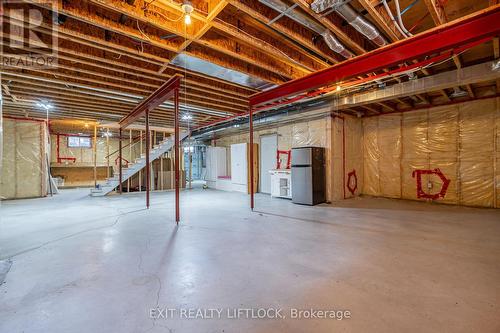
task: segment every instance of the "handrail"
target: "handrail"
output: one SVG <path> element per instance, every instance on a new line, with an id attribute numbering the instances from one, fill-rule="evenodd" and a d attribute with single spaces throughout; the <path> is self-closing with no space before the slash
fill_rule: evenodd
<path id="1" fill-rule="evenodd" d="M 122 147 L 122 149 L 127 147 L 138 142 L 144 138 L 146 134 L 143 134 L 139 136 L 132 139 L 133 141 L 130 143 Z M 117 149 L 117 150 L 111 153 L 104 157 L 107 158 L 108 158 L 118 152 L 119 152 L 119 149 Z"/>

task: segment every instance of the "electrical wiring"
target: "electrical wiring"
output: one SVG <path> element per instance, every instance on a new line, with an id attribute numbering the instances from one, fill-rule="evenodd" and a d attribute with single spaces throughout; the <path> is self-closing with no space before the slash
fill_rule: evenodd
<path id="1" fill-rule="evenodd" d="M 406 34 L 399 25 L 395 18 L 394 17 L 390 8 L 388 5 L 386 0 L 382 0 L 382 4 L 383 4 L 386 11 L 389 16 L 389 17 L 397 29 L 401 34 L 402 36 L 407 37 L 408 37 Z"/>
<path id="2" fill-rule="evenodd" d="M 402 20 L 400 7 L 399 0 L 394 0 L 395 4 L 398 21 L 402 29 L 407 35 L 408 36 L 412 36 L 412 34 L 408 31 L 404 25 L 403 21 Z"/>
<path id="3" fill-rule="evenodd" d="M 137 27 L 140 33 L 149 41 L 151 41 L 151 38 L 144 33 L 140 27 L 139 20 L 135 21 L 137 22 Z M 141 42 L 142 44 L 142 41 Z"/>

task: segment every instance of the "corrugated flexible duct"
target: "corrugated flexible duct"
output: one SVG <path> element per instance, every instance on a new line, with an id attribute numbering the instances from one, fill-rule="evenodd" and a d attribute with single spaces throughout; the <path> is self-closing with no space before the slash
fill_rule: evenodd
<path id="1" fill-rule="evenodd" d="M 349 24 L 362 34 L 379 46 L 383 46 L 387 44 L 387 42 L 381 34 L 376 27 L 375 27 L 358 13 L 358 12 L 353 9 L 354 8 L 345 1 L 339 0 L 315 0 L 311 5 L 311 9 L 317 13 L 319 13 L 331 7 L 336 10 L 338 14 L 342 16 Z"/>
<path id="2" fill-rule="evenodd" d="M 312 30 L 323 37 L 326 43 L 330 49 L 346 58 L 351 58 L 353 55 L 343 44 L 339 42 L 332 32 L 325 28 L 320 24 L 310 18 L 306 15 L 296 10 L 290 10 L 290 7 L 285 3 L 280 0 L 259 0 L 259 2 L 271 8 L 285 16 L 306 27 Z"/>

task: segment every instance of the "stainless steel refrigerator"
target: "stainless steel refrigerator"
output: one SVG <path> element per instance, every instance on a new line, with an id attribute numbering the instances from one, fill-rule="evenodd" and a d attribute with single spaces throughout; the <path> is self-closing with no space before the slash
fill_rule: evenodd
<path id="1" fill-rule="evenodd" d="M 292 168 L 291 172 L 292 180 L 292 201 L 297 204 L 312 205 L 317 205 L 326 201 L 325 157 L 325 149 L 320 147 L 305 147 L 301 148 L 296 148 L 292 149 Z"/>

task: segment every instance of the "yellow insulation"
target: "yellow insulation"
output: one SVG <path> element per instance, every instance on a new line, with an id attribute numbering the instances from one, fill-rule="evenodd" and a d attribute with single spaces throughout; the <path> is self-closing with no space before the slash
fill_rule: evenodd
<path id="1" fill-rule="evenodd" d="M 0 199 L 7 199 L 39 197 L 47 195 L 47 187 L 48 181 L 47 164 L 45 156 L 46 147 L 46 131 L 44 122 L 32 121 L 23 121 L 3 118 L 3 144 L 2 171 L 0 185 Z"/>
<path id="2" fill-rule="evenodd" d="M 445 197 L 436 200 L 445 203 L 486 207 L 499 207 L 498 197 L 499 189 L 498 152 L 500 112 L 498 99 L 486 99 L 478 101 L 411 112 L 367 118 L 363 120 L 364 137 L 363 141 L 364 153 L 364 182 L 363 193 L 378 196 L 419 200 L 429 200 L 417 197 L 417 182 L 413 175 L 414 170 L 440 170 L 450 182 Z M 436 174 L 422 175 L 422 189 L 429 194 L 439 193 L 443 183 Z"/>

